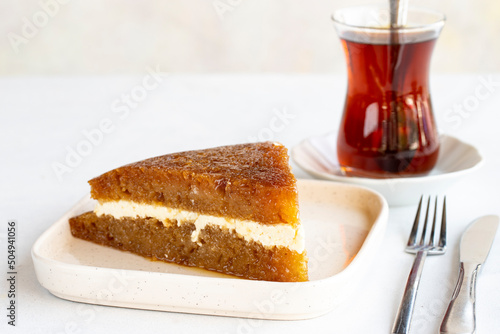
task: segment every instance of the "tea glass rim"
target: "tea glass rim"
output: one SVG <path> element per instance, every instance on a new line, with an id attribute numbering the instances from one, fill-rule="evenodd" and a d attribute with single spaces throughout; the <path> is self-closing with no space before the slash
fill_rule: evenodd
<path id="1" fill-rule="evenodd" d="M 400 33 L 438 30 L 442 28 L 446 20 L 445 14 L 429 8 L 414 6 L 408 6 L 408 13 L 417 13 L 430 14 L 435 16 L 437 19 L 430 23 L 412 25 L 393 28 L 390 28 L 389 25 L 377 27 L 377 26 L 350 24 L 339 20 L 336 16 L 337 15 L 348 10 L 365 9 L 373 10 L 377 11 L 384 10 L 390 11 L 388 6 L 378 4 L 380 5 L 362 5 L 345 7 L 335 10 L 331 16 L 332 21 L 337 25 L 343 26 L 352 30 L 380 32 L 385 32 L 396 31 Z"/>

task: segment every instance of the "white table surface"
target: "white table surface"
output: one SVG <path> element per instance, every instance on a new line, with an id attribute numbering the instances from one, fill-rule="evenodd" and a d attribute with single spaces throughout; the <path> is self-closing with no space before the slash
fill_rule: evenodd
<path id="1" fill-rule="evenodd" d="M 345 91 L 345 77 L 324 75 L 207 75 L 164 75 L 155 89 L 152 78 L 146 79 L 151 89 L 142 101 L 138 101 L 125 117 L 121 94 L 139 93 L 144 76 L 129 77 L 0 78 L 1 151 L 0 248 L 1 278 L 7 273 L 6 235 L 8 219 L 16 219 L 18 225 L 17 242 L 18 248 L 17 327 L 7 326 L 6 279 L 1 279 L 0 304 L 0 333 L 309 333 L 389 333 L 413 257 L 403 252 L 416 206 L 391 208 L 383 246 L 379 249 L 378 258 L 367 270 L 355 295 L 341 307 L 326 315 L 314 319 L 301 321 L 249 321 L 244 319 L 138 310 L 80 304 L 56 298 L 39 285 L 34 272 L 30 251 L 35 239 L 89 190 L 86 180 L 125 163 L 171 152 L 245 142 L 256 137 L 280 141 L 290 148 L 309 136 L 328 132 L 337 129 Z M 459 238 L 465 227 L 476 217 L 487 214 L 500 214 L 500 152 L 497 134 L 500 121 L 500 75 L 481 74 L 437 75 L 430 79 L 436 118 L 441 132 L 456 136 L 480 149 L 486 161 L 481 170 L 459 181 L 448 190 L 449 251 L 444 256 L 427 258 L 413 320 L 412 333 L 436 333 L 456 280 Z M 498 332 L 500 323 L 500 235 L 497 239 L 478 280 L 477 303 L 478 333 L 490 334 Z M 74 149 L 85 139 L 83 132 L 97 128 L 103 119 L 109 119 L 112 127 L 81 161 L 73 162 L 73 169 L 58 177 L 53 168 L 53 163 L 64 163 L 69 150 Z M 298 166 L 293 165 L 297 178 L 309 178 Z M 277 113 L 290 115 L 274 126 Z"/>

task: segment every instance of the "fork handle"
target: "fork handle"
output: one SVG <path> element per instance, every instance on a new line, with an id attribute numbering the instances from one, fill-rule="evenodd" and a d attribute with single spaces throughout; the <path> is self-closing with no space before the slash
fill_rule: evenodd
<path id="1" fill-rule="evenodd" d="M 475 333 L 476 326 L 475 313 L 475 295 L 477 275 L 482 265 L 474 263 L 463 263 L 462 261 L 460 268 L 459 277 L 449 305 L 442 322 L 440 329 L 440 334 L 471 334 Z"/>
<path id="2" fill-rule="evenodd" d="M 417 292 L 424 263 L 427 255 L 427 251 L 421 250 L 417 252 L 417 253 L 408 278 L 402 300 L 399 307 L 394 323 L 392 331 L 393 334 L 408 334 L 414 307 Z"/>

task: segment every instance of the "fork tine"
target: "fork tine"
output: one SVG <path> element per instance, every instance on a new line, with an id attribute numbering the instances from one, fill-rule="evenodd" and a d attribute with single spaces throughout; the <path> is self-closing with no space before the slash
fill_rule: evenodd
<path id="1" fill-rule="evenodd" d="M 446 208 L 446 196 L 445 196 L 443 201 L 442 220 L 441 226 L 440 233 L 439 247 L 446 247 L 446 231 L 447 227 Z"/>
<path id="2" fill-rule="evenodd" d="M 438 198 L 436 195 L 434 206 L 434 213 L 433 220 L 430 237 L 429 240 L 428 245 L 431 246 L 434 244 L 434 240 L 436 223 L 437 210 L 438 202 Z"/>
<path id="3" fill-rule="evenodd" d="M 429 196 L 427 204 L 427 206 L 425 218 L 423 229 L 420 241 L 420 243 L 419 243 L 422 247 L 424 244 L 425 237 L 426 235 L 428 222 L 428 218 L 430 203 L 430 196 Z"/>
<path id="4" fill-rule="evenodd" d="M 422 195 L 419 202 L 418 206 L 417 211 L 414 222 L 408 241 L 407 245 L 410 246 L 415 245 L 417 236 L 418 228 L 420 217 L 421 207 L 422 205 L 423 195 Z"/>

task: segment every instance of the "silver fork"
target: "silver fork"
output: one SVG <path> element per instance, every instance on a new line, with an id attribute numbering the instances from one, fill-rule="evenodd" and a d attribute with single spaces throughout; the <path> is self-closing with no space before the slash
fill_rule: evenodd
<path id="1" fill-rule="evenodd" d="M 398 310 L 394 323 L 392 331 L 393 334 L 407 334 L 409 330 L 419 283 L 425 260 L 427 255 L 441 255 L 445 253 L 446 249 L 446 197 L 444 198 L 443 203 L 441 223 L 439 238 L 437 245 L 434 240 L 436 228 L 437 211 L 438 201 L 436 196 L 434 207 L 434 215 L 430 234 L 428 242 L 425 242 L 428 226 L 429 210 L 431 198 L 428 199 L 424 223 L 419 241 L 417 243 L 417 236 L 419 228 L 420 215 L 422 206 L 423 196 L 421 196 L 414 222 L 405 251 L 416 255 L 412 268 L 409 275 L 401 303 Z"/>

